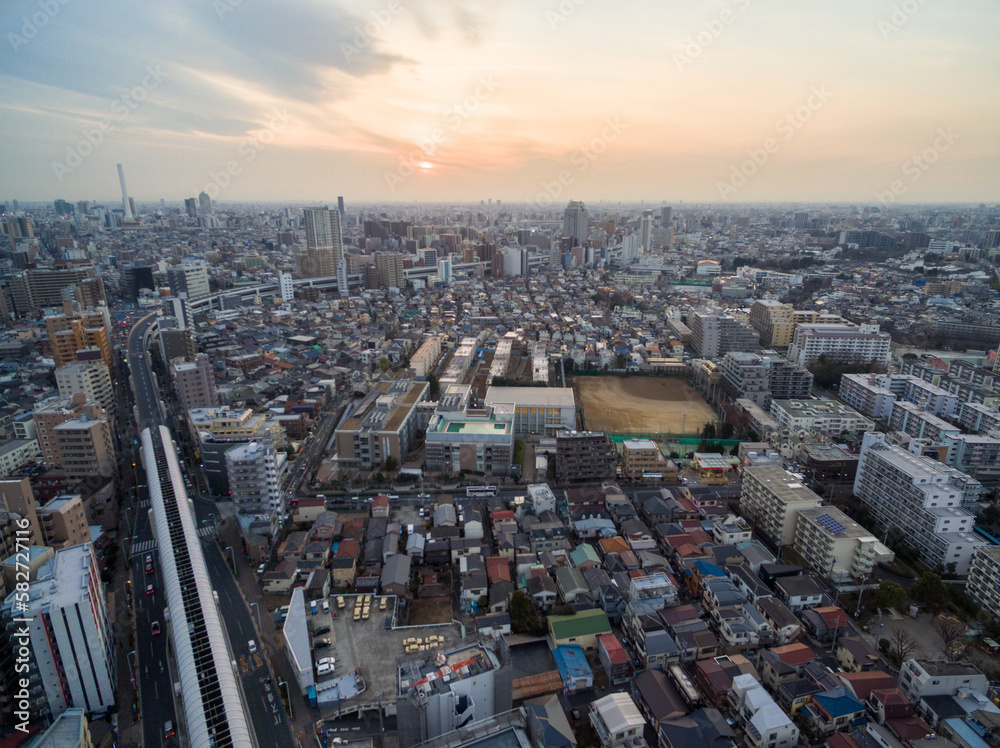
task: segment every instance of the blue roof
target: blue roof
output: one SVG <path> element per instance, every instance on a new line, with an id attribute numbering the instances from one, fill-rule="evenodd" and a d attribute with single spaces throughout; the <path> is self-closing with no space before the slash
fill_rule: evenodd
<path id="1" fill-rule="evenodd" d="M 944 722 L 952 733 L 960 738 L 965 744 L 971 748 L 988 748 L 988 744 L 972 726 L 960 718 L 952 717 L 944 720 Z"/>
<path id="2" fill-rule="evenodd" d="M 563 645 L 555 648 L 552 653 L 562 679 L 566 683 L 583 678 L 593 678 L 593 673 L 587 661 L 581 646 L 575 645 Z"/>
<path id="3" fill-rule="evenodd" d="M 863 704 L 850 694 L 845 687 L 840 687 L 819 693 L 814 694 L 813 698 L 831 717 L 836 718 L 856 713 L 865 709 Z"/>
<path id="4" fill-rule="evenodd" d="M 712 576 L 717 577 L 725 577 L 726 575 L 722 569 L 715 565 L 705 561 L 697 561 L 694 566 L 702 577 L 708 577 Z"/>

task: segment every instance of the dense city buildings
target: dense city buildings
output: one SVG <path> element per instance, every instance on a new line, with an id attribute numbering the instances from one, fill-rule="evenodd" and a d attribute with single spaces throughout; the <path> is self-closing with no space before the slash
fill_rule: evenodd
<path id="1" fill-rule="evenodd" d="M 188 411 L 194 408 L 205 407 L 213 407 L 218 404 L 215 389 L 214 377 L 211 363 L 207 354 L 197 354 L 193 362 L 173 362 L 170 367 L 175 391 L 181 407 L 183 411 Z"/>
<path id="2" fill-rule="evenodd" d="M 99 402 L 89 399 L 83 394 L 75 394 L 70 397 L 55 397 L 37 404 L 33 413 L 42 458 L 47 466 L 64 472 L 71 479 L 80 480 L 94 476 L 111 476 L 115 468 L 115 449 L 111 426 Z"/>

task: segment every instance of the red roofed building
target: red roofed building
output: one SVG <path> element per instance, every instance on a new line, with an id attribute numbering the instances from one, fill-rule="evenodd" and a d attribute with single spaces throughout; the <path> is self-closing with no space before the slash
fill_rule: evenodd
<path id="1" fill-rule="evenodd" d="M 389 514 L 389 499 L 387 495 L 380 494 L 374 498 L 371 505 L 371 517 L 383 517 L 388 518 Z"/>
<path id="2" fill-rule="evenodd" d="M 628 682 L 631 673 L 628 656 L 615 634 L 603 634 L 598 636 L 598 655 L 611 684 L 619 684 Z"/>
<path id="3" fill-rule="evenodd" d="M 866 671 L 868 672 L 840 673 L 837 676 L 854 695 L 858 700 L 867 701 L 873 690 L 896 689 L 896 681 L 889 674 L 879 671 Z"/>
<path id="4" fill-rule="evenodd" d="M 916 741 L 935 736 L 935 731 L 926 721 L 919 717 L 914 716 L 900 718 L 887 720 L 885 724 L 899 739 L 905 743 Z"/>
<path id="5" fill-rule="evenodd" d="M 836 732 L 829 737 L 825 743 L 828 748 L 861 748 L 860 744 L 846 732 Z"/>
<path id="6" fill-rule="evenodd" d="M 509 559 L 505 556 L 490 556 L 485 559 L 485 563 L 487 574 L 490 584 L 494 584 L 498 581 L 512 582 Z"/>
<path id="7" fill-rule="evenodd" d="M 913 708 L 912 702 L 895 687 L 883 690 L 872 690 L 866 705 L 868 710 L 879 724 L 885 724 L 893 720 L 904 720 L 912 716 Z"/>

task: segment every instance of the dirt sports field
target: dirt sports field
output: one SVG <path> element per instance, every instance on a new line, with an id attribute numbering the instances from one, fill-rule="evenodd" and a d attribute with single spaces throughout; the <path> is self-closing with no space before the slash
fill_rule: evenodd
<path id="1" fill-rule="evenodd" d="M 586 428 L 617 433 L 699 433 L 704 424 L 713 421 L 715 414 L 699 393 L 683 379 L 674 377 L 577 377 L 571 382 L 583 411 Z"/>

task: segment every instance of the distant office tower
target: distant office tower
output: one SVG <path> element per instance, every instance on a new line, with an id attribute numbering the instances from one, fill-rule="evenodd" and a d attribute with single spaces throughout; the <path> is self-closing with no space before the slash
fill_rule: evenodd
<path id="1" fill-rule="evenodd" d="M 586 208 L 583 202 L 575 201 L 570 201 L 565 209 L 564 213 L 563 236 L 575 239 L 577 243 L 581 243 L 586 240 L 589 234 L 589 216 Z"/>
<path id="2" fill-rule="evenodd" d="M 281 300 L 286 303 L 292 301 L 294 298 L 294 288 L 291 273 L 280 271 L 278 272 Z"/>
<path id="3" fill-rule="evenodd" d="M 217 405 L 217 399 L 211 363 L 207 354 L 198 353 L 193 362 L 176 362 L 170 366 L 174 385 L 181 407 L 185 412 L 195 407 L 213 407 Z"/>
<path id="4" fill-rule="evenodd" d="M 808 227 L 809 223 L 809 217 L 808 213 L 804 212 L 797 212 L 794 217 L 794 225 L 796 229 L 804 229 Z"/>
<path id="5" fill-rule="evenodd" d="M 90 542 L 57 551 L 52 559 L 40 568 L 26 595 L 27 610 L 18 610 L 13 594 L 0 606 L 0 626 L 9 631 L 27 631 L 26 642 L 31 654 L 25 661 L 29 671 L 20 676 L 31 684 L 28 699 L 31 724 L 44 724 L 56 718 L 70 708 L 82 708 L 88 713 L 102 713 L 114 708 L 117 679 L 115 659 L 115 636 L 111 626 L 98 566 Z M 20 637 L 9 637 L 12 656 L 18 654 L 23 645 Z"/>
<path id="6" fill-rule="evenodd" d="M 77 212 L 83 215 L 87 215 L 89 208 L 89 201 L 78 201 L 77 206 Z"/>
<path id="7" fill-rule="evenodd" d="M 99 349 L 93 348 L 79 351 L 77 360 L 58 367 L 55 372 L 57 386 L 60 396 L 66 398 L 78 394 L 84 394 L 88 401 L 96 401 L 100 403 L 106 414 L 113 417 L 115 410 L 115 398 L 109 371 L 107 366 L 101 357 Z"/>
<path id="8" fill-rule="evenodd" d="M 300 269 L 305 277 L 330 277 L 335 275 L 337 267 L 344 259 L 344 254 L 340 213 L 325 207 L 307 208 L 303 210 L 306 235 L 306 251 L 303 264 Z"/>
<path id="9" fill-rule="evenodd" d="M 167 267 L 167 279 L 172 295 L 183 298 L 182 294 L 186 294 L 186 298 L 191 299 L 206 295 L 210 292 L 206 262 L 189 262 L 179 266 Z"/>
<path id="10" fill-rule="evenodd" d="M 436 265 L 439 258 L 437 249 L 433 248 L 421 248 L 417 250 L 418 258 L 423 262 L 424 266 L 430 267 Z"/>
<path id="11" fill-rule="evenodd" d="M 211 214 L 213 212 L 211 197 L 204 191 L 200 193 L 198 198 L 199 202 L 200 212 L 205 215 Z"/>
<path id="12" fill-rule="evenodd" d="M 673 211 L 672 207 L 665 206 L 661 208 L 661 223 L 664 228 L 670 228 L 672 224 L 673 216 Z"/>
<path id="13" fill-rule="evenodd" d="M 383 287 L 390 287 L 403 288 L 405 285 L 405 281 L 403 261 L 403 255 L 395 252 L 381 252 L 376 255 L 376 267 L 378 275 L 379 285 Z"/>
<path id="14" fill-rule="evenodd" d="M 131 202 L 128 195 L 122 163 L 118 163 L 117 168 L 120 181 L 124 214 L 124 220 L 129 222 L 134 221 L 134 216 L 132 210 Z"/>
<path id="15" fill-rule="evenodd" d="M 437 263 L 439 276 L 444 283 L 450 285 L 452 281 L 452 262 L 451 257 L 444 257 L 446 258 L 439 259 Z"/>
<path id="16" fill-rule="evenodd" d="M 57 214 L 62 215 L 67 215 L 74 212 L 74 208 L 72 204 L 63 199 L 56 199 L 54 202 L 54 209 Z"/>
<path id="17" fill-rule="evenodd" d="M 348 298 L 350 294 L 349 282 L 348 265 L 346 259 L 340 262 L 337 267 L 337 276 L 338 292 L 341 298 Z"/>
<path id="18" fill-rule="evenodd" d="M 650 210 L 647 214 L 642 216 L 640 224 L 640 235 L 643 253 L 648 255 L 652 246 L 653 222 L 653 217 Z"/>
<path id="19" fill-rule="evenodd" d="M 345 217 L 345 207 L 344 200 L 343 196 L 338 196 L 338 211 L 342 219 Z"/>
<path id="20" fill-rule="evenodd" d="M 188 216 L 192 218 L 197 218 L 197 202 L 195 198 L 188 198 L 184 200 L 185 211 Z"/>

